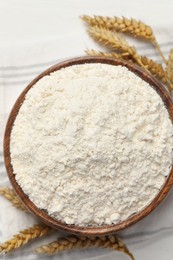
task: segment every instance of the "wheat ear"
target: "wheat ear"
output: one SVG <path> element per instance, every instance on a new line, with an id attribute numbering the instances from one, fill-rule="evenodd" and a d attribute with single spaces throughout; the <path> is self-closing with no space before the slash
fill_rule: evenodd
<path id="1" fill-rule="evenodd" d="M 37 224 L 27 229 L 20 231 L 20 233 L 16 235 L 13 236 L 13 238 L 1 244 L 0 245 L 0 252 L 3 253 L 8 253 L 16 249 L 21 247 L 31 241 L 37 238 L 39 238 L 47 235 L 53 231 L 53 229 L 45 225 L 41 224 Z"/>
<path id="2" fill-rule="evenodd" d="M 111 58 L 120 59 L 124 59 L 130 61 L 132 61 L 132 59 L 126 55 L 123 55 L 123 53 L 110 52 L 106 52 L 98 51 L 92 49 L 88 49 L 84 52 L 88 55 L 91 56 L 101 56 Z"/>
<path id="3" fill-rule="evenodd" d="M 15 192 L 13 192 L 15 191 L 11 189 L 6 187 L 7 188 L 1 187 L 0 188 L 0 195 L 4 196 L 4 197 L 12 203 L 15 207 L 20 209 L 24 211 L 28 211 L 27 210 L 26 208 L 18 198 Z"/>
<path id="4" fill-rule="evenodd" d="M 81 17 L 88 25 L 93 26 L 97 26 L 111 30 L 120 31 L 118 32 L 128 33 L 136 37 L 138 37 L 149 41 L 156 47 L 164 62 L 167 63 L 167 61 L 164 56 L 157 41 L 152 29 L 150 26 L 140 21 L 138 21 L 132 18 L 130 19 L 124 17 L 120 18 L 116 17 L 111 17 L 95 16 L 93 17 L 85 15 Z"/>
<path id="5" fill-rule="evenodd" d="M 148 58 L 145 56 L 140 56 L 143 64 L 147 70 L 159 79 L 164 83 L 166 82 L 165 73 L 163 68 L 161 64 L 158 63 L 153 61 L 153 60 Z M 129 59 L 129 57 L 127 56 L 124 57 L 121 53 L 111 52 L 104 52 L 93 50 L 87 49 L 85 52 L 88 54 L 86 55 L 98 56 L 102 56 L 112 58 L 121 59 L 125 59 L 131 62 L 135 62 L 134 61 L 133 59 Z"/>
<path id="6" fill-rule="evenodd" d="M 96 27 L 90 27 L 88 30 L 89 34 L 97 41 L 108 47 L 111 47 L 111 49 L 115 49 L 123 53 L 123 57 L 124 56 L 132 57 L 140 66 L 145 68 L 145 67 L 142 62 L 140 57 L 137 53 L 135 47 L 129 45 L 126 40 L 118 35 L 117 33 L 113 32 L 110 31 L 104 28 Z"/>
<path id="7" fill-rule="evenodd" d="M 85 15 L 81 17 L 88 25 L 93 26 L 98 26 L 109 29 L 110 30 L 114 30 L 122 32 L 127 32 L 133 35 L 134 36 L 138 37 L 152 41 L 154 41 L 155 37 L 154 35 L 151 27 L 140 21 L 138 21 L 132 18 L 130 19 L 124 17 L 120 18 L 116 17 L 111 17 L 95 16 L 93 17 Z"/>
<path id="8" fill-rule="evenodd" d="M 65 238 L 61 238 L 51 243 L 40 247 L 36 249 L 36 252 L 42 254 L 49 254 L 49 255 L 53 254 L 58 253 L 61 251 L 73 249 L 82 248 L 100 247 L 107 248 L 111 248 L 117 251 L 121 251 L 130 256 L 132 260 L 134 260 L 134 258 L 124 243 L 118 238 L 114 236 L 96 237 L 83 237 L 71 235 L 72 236 L 68 236 Z"/>
<path id="9" fill-rule="evenodd" d="M 142 63 L 144 64 L 144 65 L 150 72 L 164 83 L 166 83 L 166 77 L 165 72 L 161 64 L 156 62 L 151 59 L 150 59 L 145 56 L 141 56 Z"/>
<path id="10" fill-rule="evenodd" d="M 168 85 L 171 90 L 173 90 L 173 49 L 171 49 L 169 56 L 168 63 L 166 69 L 166 78 Z"/>

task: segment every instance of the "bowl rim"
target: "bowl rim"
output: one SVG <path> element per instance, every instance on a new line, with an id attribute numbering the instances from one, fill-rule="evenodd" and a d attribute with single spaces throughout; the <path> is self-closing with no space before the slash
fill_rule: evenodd
<path id="1" fill-rule="evenodd" d="M 113 58 L 109 58 L 96 56 L 83 56 L 63 61 L 49 68 L 44 71 L 28 84 L 28 85 L 19 96 L 14 105 L 9 116 L 6 126 L 4 138 L 4 159 L 7 172 L 10 181 L 16 193 L 19 198 L 30 212 L 41 220 L 46 224 L 56 229 L 76 234 L 83 235 L 104 235 L 111 234 L 124 229 L 139 221 L 145 217 L 157 207 L 166 196 L 171 188 L 173 183 L 173 165 L 168 176 L 164 184 L 158 193 L 152 201 L 142 210 L 138 212 L 138 213 L 119 223 L 110 225 L 88 227 L 84 226 L 69 225 L 53 218 L 47 214 L 45 210 L 39 209 L 29 198 L 24 192 L 17 182 L 14 175 L 10 155 L 10 140 L 11 130 L 16 117 L 21 106 L 24 100 L 26 94 L 33 85 L 44 76 L 48 75 L 53 72 L 69 66 L 88 63 L 101 63 L 113 65 L 117 66 L 119 65 L 127 67 L 131 71 L 150 84 L 153 89 L 159 94 L 163 101 L 168 111 L 170 118 L 173 124 L 173 103 L 170 97 L 168 92 L 162 84 L 148 72 L 138 66 L 123 60 Z"/>

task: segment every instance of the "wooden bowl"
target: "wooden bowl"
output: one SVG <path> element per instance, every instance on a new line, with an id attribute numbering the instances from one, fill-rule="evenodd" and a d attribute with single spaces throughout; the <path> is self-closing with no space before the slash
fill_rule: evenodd
<path id="1" fill-rule="evenodd" d="M 164 184 L 159 192 L 152 202 L 141 211 L 135 215 L 120 223 L 111 225 L 107 225 L 96 227 L 84 227 L 66 224 L 54 219 L 47 214 L 45 210 L 42 210 L 36 207 L 33 203 L 23 191 L 16 181 L 13 173 L 13 169 L 11 164 L 10 153 L 10 140 L 11 130 L 16 117 L 21 106 L 24 100 L 26 94 L 31 87 L 41 78 L 53 72 L 62 68 L 77 64 L 92 63 L 102 63 L 114 65 L 121 65 L 126 67 L 151 85 L 155 89 L 162 99 L 169 113 L 170 117 L 173 123 L 173 103 L 168 93 L 162 85 L 151 75 L 147 72 L 135 65 L 133 65 L 125 61 L 108 58 L 98 57 L 81 57 L 62 62 L 48 69 L 41 74 L 32 81 L 25 89 L 21 94 L 17 100 L 12 110 L 8 120 L 5 132 L 4 143 L 4 151 L 5 163 L 8 175 L 12 185 L 18 196 L 28 209 L 32 213 L 45 223 L 50 226 L 54 228 L 73 233 L 84 235 L 102 235 L 114 233 L 123 229 L 124 229 L 137 222 L 146 216 L 158 206 L 161 201 L 165 198 L 173 183 L 173 166 L 169 175 L 166 180 Z"/>

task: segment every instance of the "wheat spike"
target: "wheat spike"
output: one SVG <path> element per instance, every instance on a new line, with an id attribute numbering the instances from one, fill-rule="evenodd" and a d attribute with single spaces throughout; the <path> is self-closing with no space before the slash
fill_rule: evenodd
<path id="1" fill-rule="evenodd" d="M 166 80 L 170 89 L 173 90 L 173 49 L 171 49 L 169 56 L 168 63 L 166 69 Z"/>
<path id="2" fill-rule="evenodd" d="M 145 56 L 141 56 L 141 60 L 144 65 L 150 72 L 164 83 L 166 83 L 166 77 L 165 72 L 161 64 L 156 62 L 151 59 L 150 59 Z"/>
<path id="3" fill-rule="evenodd" d="M 0 187 L 0 195 L 4 196 L 4 197 L 12 203 L 15 207 L 20 209 L 24 211 L 28 211 L 27 210 L 26 208 L 18 198 L 15 192 L 13 192 L 15 191 L 9 188 Z"/>
<path id="4" fill-rule="evenodd" d="M 55 254 L 61 251 L 66 250 L 81 248 L 101 247 L 104 248 L 111 248 L 117 251 L 121 251 L 130 256 L 132 260 L 134 260 L 134 258 L 124 243 L 118 238 L 114 236 L 96 237 L 83 237 L 71 235 L 72 236 L 68 236 L 65 238 L 61 238 L 51 243 L 40 247 L 36 249 L 36 252 L 40 254 L 47 254 L 52 255 L 50 254 Z"/>
<path id="5" fill-rule="evenodd" d="M 144 65 L 142 64 L 140 56 L 137 53 L 135 47 L 130 46 L 126 41 L 126 40 L 119 36 L 117 33 L 109 31 L 108 29 L 97 27 L 90 27 L 88 30 L 89 34 L 96 40 L 104 45 L 108 47 L 111 47 L 111 49 L 115 49 L 121 52 L 125 56 L 129 56 L 133 58 L 141 67 L 144 67 Z"/>
<path id="6" fill-rule="evenodd" d="M 91 26 L 98 26 L 109 29 L 110 30 L 114 30 L 122 32 L 127 32 L 133 35 L 134 36 L 139 37 L 153 41 L 155 40 L 155 36 L 154 35 L 151 27 L 140 21 L 138 21 L 132 18 L 130 19 L 124 17 L 120 18 L 116 17 L 111 17 L 95 16 L 93 17 L 85 15 L 81 17 L 81 18 Z"/>
<path id="7" fill-rule="evenodd" d="M 0 245 L 0 252 L 3 253 L 8 253 L 16 249 L 21 247 L 31 241 L 37 238 L 39 238 L 48 235 L 51 231 L 52 233 L 53 229 L 45 225 L 41 224 L 37 224 L 27 229 L 20 231 L 20 233 L 16 235 L 13 236 L 13 238 L 1 244 Z"/>
<path id="8" fill-rule="evenodd" d="M 92 49 L 88 49 L 85 51 L 87 55 L 92 56 L 102 56 L 110 58 L 121 59 L 125 59 L 130 61 L 130 57 L 129 59 L 127 55 L 123 55 L 123 53 L 110 52 L 106 52 L 98 51 Z"/>
<path id="9" fill-rule="evenodd" d="M 81 17 L 88 25 L 92 26 L 96 26 L 109 29 L 109 30 L 113 30 L 125 33 L 128 33 L 134 36 L 134 37 L 138 37 L 149 41 L 156 47 L 160 54 L 164 62 L 167 63 L 167 61 L 164 56 L 157 41 L 152 29 L 149 25 L 146 24 L 141 21 L 138 21 L 132 18 L 130 19 L 124 17 L 120 18 L 116 17 L 110 17 L 96 16 L 92 17 L 90 16 L 84 15 Z"/>
<path id="10" fill-rule="evenodd" d="M 153 60 L 148 58 L 145 56 L 141 56 L 141 60 L 146 69 L 155 76 L 159 79 L 164 83 L 166 82 L 165 73 L 163 68 L 161 64 L 158 63 L 153 61 Z M 86 50 L 86 52 L 88 55 L 95 56 L 102 56 L 112 58 L 121 59 L 125 59 L 131 62 L 135 62 L 127 56 L 124 57 L 121 53 L 111 52 L 104 52 L 93 50 L 89 50 L 90 49 Z"/>

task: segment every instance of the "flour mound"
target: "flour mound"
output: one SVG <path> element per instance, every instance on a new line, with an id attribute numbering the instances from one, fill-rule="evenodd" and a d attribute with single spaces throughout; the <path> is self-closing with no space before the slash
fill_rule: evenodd
<path id="1" fill-rule="evenodd" d="M 66 223 L 84 226 L 93 226 L 117 223 L 140 211 L 150 203 L 163 185 L 172 165 L 173 159 L 173 127 L 167 111 L 160 97 L 152 87 L 125 67 L 102 64 L 85 64 L 76 65 L 62 69 L 40 79 L 28 92 L 16 118 L 11 134 L 10 148 L 11 152 L 11 160 L 16 180 L 24 191 L 38 208 L 44 209 L 54 218 Z"/>

